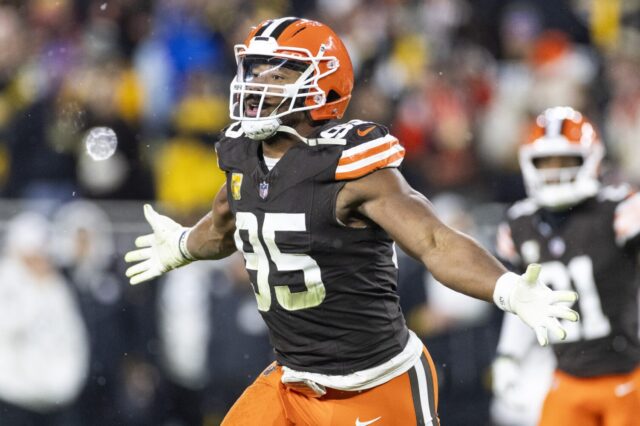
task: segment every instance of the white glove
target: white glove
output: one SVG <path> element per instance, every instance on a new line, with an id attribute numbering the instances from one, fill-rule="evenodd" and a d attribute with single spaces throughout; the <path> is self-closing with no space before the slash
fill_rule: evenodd
<path id="1" fill-rule="evenodd" d="M 145 218 L 153 229 L 153 233 L 136 238 L 135 244 L 138 249 L 126 253 L 125 262 L 139 262 L 126 269 L 126 276 L 130 278 L 130 283 L 134 285 L 154 278 L 168 271 L 187 264 L 196 259 L 186 250 L 186 242 L 190 228 L 184 227 L 168 217 L 159 214 L 148 204 L 144 204 L 144 210 Z"/>
<path id="2" fill-rule="evenodd" d="M 576 322 L 579 318 L 578 313 L 566 306 L 555 304 L 559 302 L 576 302 L 578 294 L 572 291 L 553 291 L 537 279 L 542 265 L 536 264 L 530 264 L 525 273 L 521 276 L 511 272 L 505 273 L 497 280 L 493 296 L 494 301 L 497 306 L 505 311 L 514 313 L 524 322 L 535 331 L 538 342 L 541 346 L 545 346 L 549 343 L 548 332 L 551 331 L 559 339 L 563 341 L 566 337 L 566 332 L 558 322 L 558 318 Z"/>
<path id="3" fill-rule="evenodd" d="M 512 356 L 497 356 L 492 365 L 492 390 L 495 397 L 502 400 L 508 406 L 515 409 L 522 409 L 521 404 L 515 394 L 515 390 L 522 379 L 520 368 L 517 361 Z"/>

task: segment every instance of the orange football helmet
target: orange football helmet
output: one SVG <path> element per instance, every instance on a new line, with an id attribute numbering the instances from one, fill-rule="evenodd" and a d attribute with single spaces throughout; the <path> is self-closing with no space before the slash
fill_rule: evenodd
<path id="1" fill-rule="evenodd" d="M 293 112 L 308 110 L 310 117 L 314 120 L 338 119 L 342 117 L 350 100 L 354 81 L 352 64 L 346 48 L 340 39 L 328 26 L 315 21 L 291 17 L 263 21 L 251 30 L 244 44 L 235 45 L 235 52 L 238 71 L 230 87 L 230 117 L 235 120 L 240 120 L 245 134 L 255 139 L 264 139 L 274 134 L 282 123 L 280 118 Z M 284 68 L 294 69 L 300 73 L 295 82 L 286 84 L 276 84 L 272 81 L 259 83 L 252 77 L 251 62 L 260 61 L 273 69 Z M 267 99 L 281 99 L 275 108 L 270 112 L 264 112 Z M 254 99 L 255 107 L 249 112 L 246 103 L 250 97 Z"/>
<path id="2" fill-rule="evenodd" d="M 600 186 L 599 174 L 601 162 L 604 156 L 605 150 L 593 124 L 579 112 L 569 107 L 554 107 L 546 110 L 536 118 L 530 137 L 521 146 L 519 152 L 519 160 L 528 195 L 536 200 L 539 205 L 552 209 L 562 209 L 576 204 L 596 194 Z M 571 167 L 541 168 L 537 166 L 538 160 L 550 157 L 577 157 L 576 165 Z"/>

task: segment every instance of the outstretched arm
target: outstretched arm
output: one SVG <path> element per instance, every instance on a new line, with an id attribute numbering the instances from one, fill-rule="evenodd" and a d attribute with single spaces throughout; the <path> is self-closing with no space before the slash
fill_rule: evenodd
<path id="1" fill-rule="evenodd" d="M 368 218 L 380 226 L 409 254 L 423 262 L 437 280 L 456 291 L 487 301 L 493 301 L 503 310 L 515 313 L 536 332 L 540 344 L 544 345 L 548 343 L 547 329 L 563 339 L 566 334 L 555 318 L 577 321 L 578 317 L 576 312 L 564 306 L 555 305 L 559 302 L 574 302 L 577 298 L 577 293 L 553 291 L 538 281 L 539 266 L 528 269 L 526 274 L 521 276 L 506 271 L 502 264 L 471 238 L 447 226 L 438 219 L 427 199 L 409 186 L 400 173 L 394 169 L 383 169 L 346 184 L 338 196 L 338 215 L 347 213 L 347 217 L 339 217 L 346 223 L 353 216 Z"/>
<path id="2" fill-rule="evenodd" d="M 130 284 L 136 284 L 149 280 L 169 271 L 199 259 L 219 259 L 227 256 L 234 252 L 233 234 L 235 230 L 235 221 L 228 204 L 225 185 L 214 198 L 212 211 L 206 215 L 192 228 L 187 228 L 177 223 L 170 218 L 159 214 L 148 204 L 144 206 L 145 217 L 151 226 L 153 233 L 139 237 L 135 240 L 135 244 L 138 249 L 128 252 L 125 256 L 125 262 L 138 262 L 127 269 L 126 276 L 130 278 Z"/>
<path id="3" fill-rule="evenodd" d="M 498 261 L 470 237 L 449 227 L 439 220 L 427 198 L 410 187 L 401 175 L 396 169 L 383 169 L 358 180 L 349 182 L 340 193 L 338 201 L 347 202 L 351 205 L 351 209 L 377 223 L 399 244 L 406 253 L 423 262 L 436 279 L 455 290 L 476 298 L 491 301 L 496 280 L 507 271 Z"/>
<path id="4" fill-rule="evenodd" d="M 224 184 L 213 201 L 212 211 L 199 220 L 197 224 L 189 230 L 188 234 L 185 238 L 186 249 L 190 256 L 195 259 L 218 259 L 226 257 L 236 251 L 233 236 L 235 229 L 235 219 L 230 209 L 227 198 L 227 188 Z"/>

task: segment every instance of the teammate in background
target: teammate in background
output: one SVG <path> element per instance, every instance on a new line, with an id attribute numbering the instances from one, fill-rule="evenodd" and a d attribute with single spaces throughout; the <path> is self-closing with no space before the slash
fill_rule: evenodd
<path id="1" fill-rule="evenodd" d="M 267 324 L 277 361 L 265 370 L 229 410 L 223 425 L 361 425 L 438 424 L 436 379 L 433 363 L 418 337 L 407 328 L 396 295 L 397 272 L 393 241 L 424 263 L 439 281 L 458 291 L 488 301 L 494 300 L 500 308 L 514 312 L 537 331 L 541 343 L 547 343 L 547 331 L 561 339 L 565 335 L 556 318 L 577 320 L 577 313 L 555 302 L 574 302 L 575 292 L 553 292 L 537 280 L 535 270 L 525 278 L 508 271 L 472 239 L 449 228 L 435 216 L 427 199 L 409 187 L 398 170 L 405 151 L 384 126 L 364 121 L 339 122 L 349 102 L 353 85 L 352 65 L 344 44 L 331 29 L 321 23 L 297 18 L 281 18 L 262 22 L 251 30 L 244 44 L 235 46 L 238 72 L 230 87 L 230 116 L 237 121 L 228 127 L 217 144 L 220 168 L 226 172 L 227 182 L 215 198 L 211 212 L 189 229 L 145 206 L 145 215 L 154 232 L 136 239 L 137 250 L 128 253 L 125 260 L 136 263 L 126 271 L 133 285 L 198 259 L 220 259 L 239 249 L 244 255 L 261 314 Z"/>
<path id="2" fill-rule="evenodd" d="M 498 228 L 498 254 L 516 267 L 523 267 L 530 262 L 539 262 L 543 265 L 540 280 L 557 290 L 576 290 L 580 296 L 577 307 L 581 317 L 581 323 L 564 323 L 568 337 L 562 342 L 552 339 L 551 343 L 557 360 L 557 367 L 541 413 L 540 425 L 640 425 L 640 343 L 638 339 L 638 249 L 640 245 L 640 195 L 634 193 L 626 186 L 602 187 L 599 178 L 599 170 L 604 148 L 593 125 L 578 112 L 568 107 L 555 107 L 547 110 L 537 118 L 532 136 L 520 149 L 520 162 L 529 198 L 515 204 L 508 212 L 508 220 Z M 533 342 L 533 334 L 507 315 L 504 331 L 509 333 L 501 337 L 499 356 L 513 360 L 515 367 Z M 503 395 L 509 392 L 509 385 L 501 387 Z"/>
<path id="3" fill-rule="evenodd" d="M 494 360 L 492 366 L 492 384 L 493 396 L 490 409 L 493 426 L 538 426 L 543 403 L 552 383 L 554 371 L 557 363 L 552 349 L 548 346 L 542 347 L 537 345 L 530 330 L 515 316 L 510 314 L 505 314 L 502 325 L 497 350 L 498 355 Z"/>

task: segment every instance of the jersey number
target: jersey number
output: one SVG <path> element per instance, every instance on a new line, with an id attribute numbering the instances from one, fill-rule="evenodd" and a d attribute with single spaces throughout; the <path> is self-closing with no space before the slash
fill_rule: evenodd
<path id="1" fill-rule="evenodd" d="M 351 120 L 349 122 L 337 125 L 328 129 L 323 131 L 320 135 L 322 138 L 335 139 L 339 139 L 344 138 L 349 131 L 355 126 L 366 123 L 365 121 L 359 120 Z"/>
<path id="2" fill-rule="evenodd" d="M 611 327 L 609 319 L 603 312 L 593 273 L 593 264 L 591 258 L 587 256 L 579 256 L 574 258 L 566 265 L 558 261 L 544 263 L 541 271 L 540 280 L 545 283 L 549 283 L 554 290 L 576 290 L 579 294 L 579 303 L 581 314 L 581 320 L 576 323 L 562 320 L 563 326 L 567 332 L 566 342 L 577 341 L 583 339 L 594 339 L 606 336 L 610 333 Z M 552 337 L 553 341 L 559 342 Z"/>
<path id="3" fill-rule="evenodd" d="M 275 242 L 276 232 L 306 231 L 305 213 L 292 214 L 286 213 L 265 213 L 264 221 L 262 225 L 262 238 L 264 245 L 260 241 L 259 235 L 258 218 L 252 213 L 239 211 L 236 215 L 236 230 L 234 236 L 237 248 L 244 253 L 247 269 L 256 270 L 257 280 L 257 286 L 256 297 L 259 311 L 268 311 L 271 306 L 271 295 L 270 286 L 274 287 L 276 299 L 281 306 L 288 310 L 299 310 L 317 306 L 323 301 L 326 294 L 319 267 L 315 260 L 304 254 L 282 253 Z M 270 266 L 269 257 L 278 271 L 302 271 L 306 290 L 301 292 L 292 292 L 287 285 L 269 281 Z M 240 234 L 241 230 L 247 231 L 249 243 L 254 252 L 245 252 Z"/>

